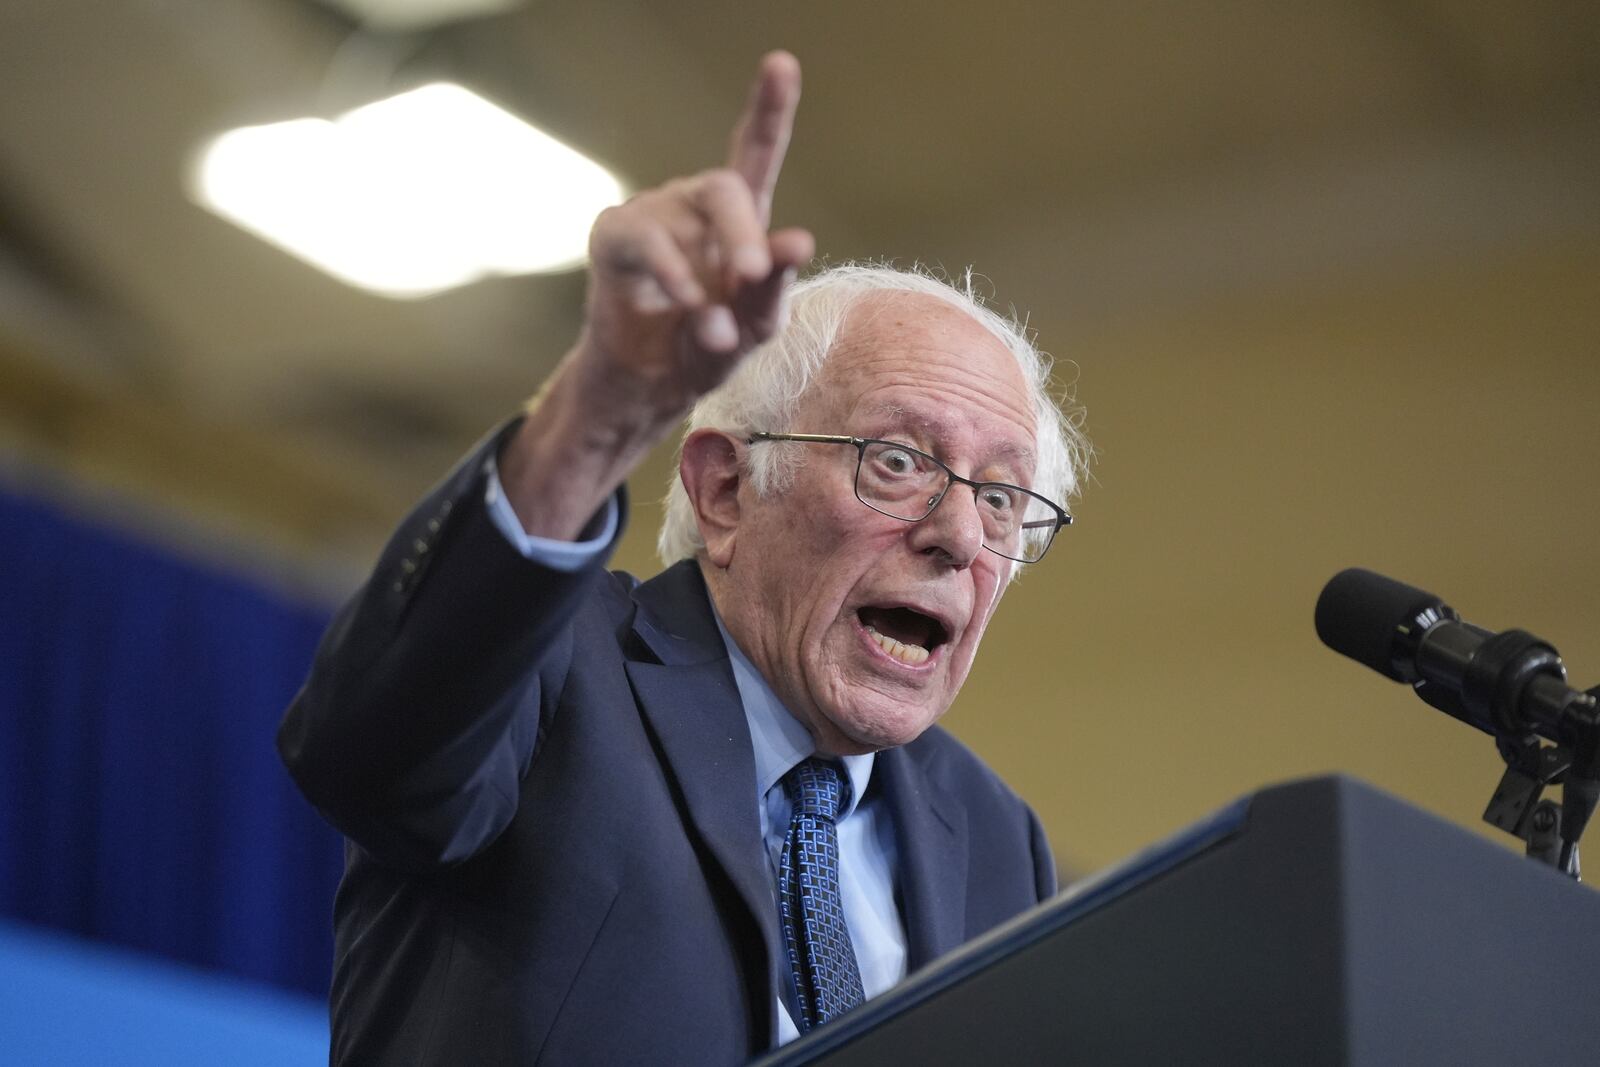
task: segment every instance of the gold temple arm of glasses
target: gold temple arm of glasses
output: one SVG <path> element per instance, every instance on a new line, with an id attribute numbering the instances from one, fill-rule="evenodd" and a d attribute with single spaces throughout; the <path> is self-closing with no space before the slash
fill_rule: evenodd
<path id="1" fill-rule="evenodd" d="M 747 443 L 752 443 L 763 440 L 774 441 L 782 441 L 859 444 L 861 439 L 846 435 L 825 435 L 790 433 L 760 432 L 754 432 Z"/>

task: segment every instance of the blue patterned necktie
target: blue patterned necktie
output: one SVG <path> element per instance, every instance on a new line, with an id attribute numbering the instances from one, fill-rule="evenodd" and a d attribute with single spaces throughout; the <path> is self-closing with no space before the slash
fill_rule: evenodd
<path id="1" fill-rule="evenodd" d="M 848 800 L 848 785 L 836 764 L 811 757 L 799 763 L 783 779 L 794 806 L 779 873 L 780 909 L 790 965 L 800 1009 L 798 1028 L 802 1034 L 861 1003 L 865 998 L 857 962 L 843 912 L 839 878 L 839 854 L 836 820 Z"/>

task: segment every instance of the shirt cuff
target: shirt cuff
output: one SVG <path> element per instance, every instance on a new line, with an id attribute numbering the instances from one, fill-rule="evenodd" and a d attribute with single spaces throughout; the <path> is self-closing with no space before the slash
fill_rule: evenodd
<path id="1" fill-rule="evenodd" d="M 530 535 L 523 528 L 504 492 L 498 474 L 496 458 L 491 452 L 485 463 L 486 484 L 485 503 L 493 524 L 512 546 L 529 561 L 563 572 L 575 572 L 601 559 L 610 547 L 619 527 L 619 511 L 615 494 L 610 496 L 603 507 L 589 523 L 577 541 L 566 541 Z"/>

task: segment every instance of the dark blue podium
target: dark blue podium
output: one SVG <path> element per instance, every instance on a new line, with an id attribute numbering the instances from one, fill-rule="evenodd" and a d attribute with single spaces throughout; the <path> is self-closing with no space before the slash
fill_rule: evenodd
<path id="1" fill-rule="evenodd" d="M 1014 1064 L 1600 1065 L 1600 893 L 1354 780 L 1330 776 L 1263 790 L 1126 863 L 1075 887 L 908 979 L 900 987 L 760 1061 L 763 1065 Z"/>

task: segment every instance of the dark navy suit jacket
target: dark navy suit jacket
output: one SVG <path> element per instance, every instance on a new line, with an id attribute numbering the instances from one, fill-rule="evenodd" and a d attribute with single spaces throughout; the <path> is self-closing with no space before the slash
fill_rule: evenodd
<path id="1" fill-rule="evenodd" d="M 349 1064 L 739 1063 L 768 1048 L 774 1036 L 781 945 L 770 874 L 759 836 L 752 747 L 730 665 L 697 566 L 683 562 L 645 584 L 595 567 L 566 575 L 526 561 L 495 530 L 484 506 L 483 459 L 493 439 L 465 461 L 403 524 L 368 581 L 330 626 L 312 672 L 279 729 L 279 750 L 305 794 L 348 839 L 346 873 L 337 898 L 331 1060 Z M 892 814 L 898 852 L 897 890 L 913 970 L 1054 893 L 1055 875 L 1047 844 L 1031 811 L 961 744 L 936 726 L 910 745 L 879 754 L 873 777 Z"/>

